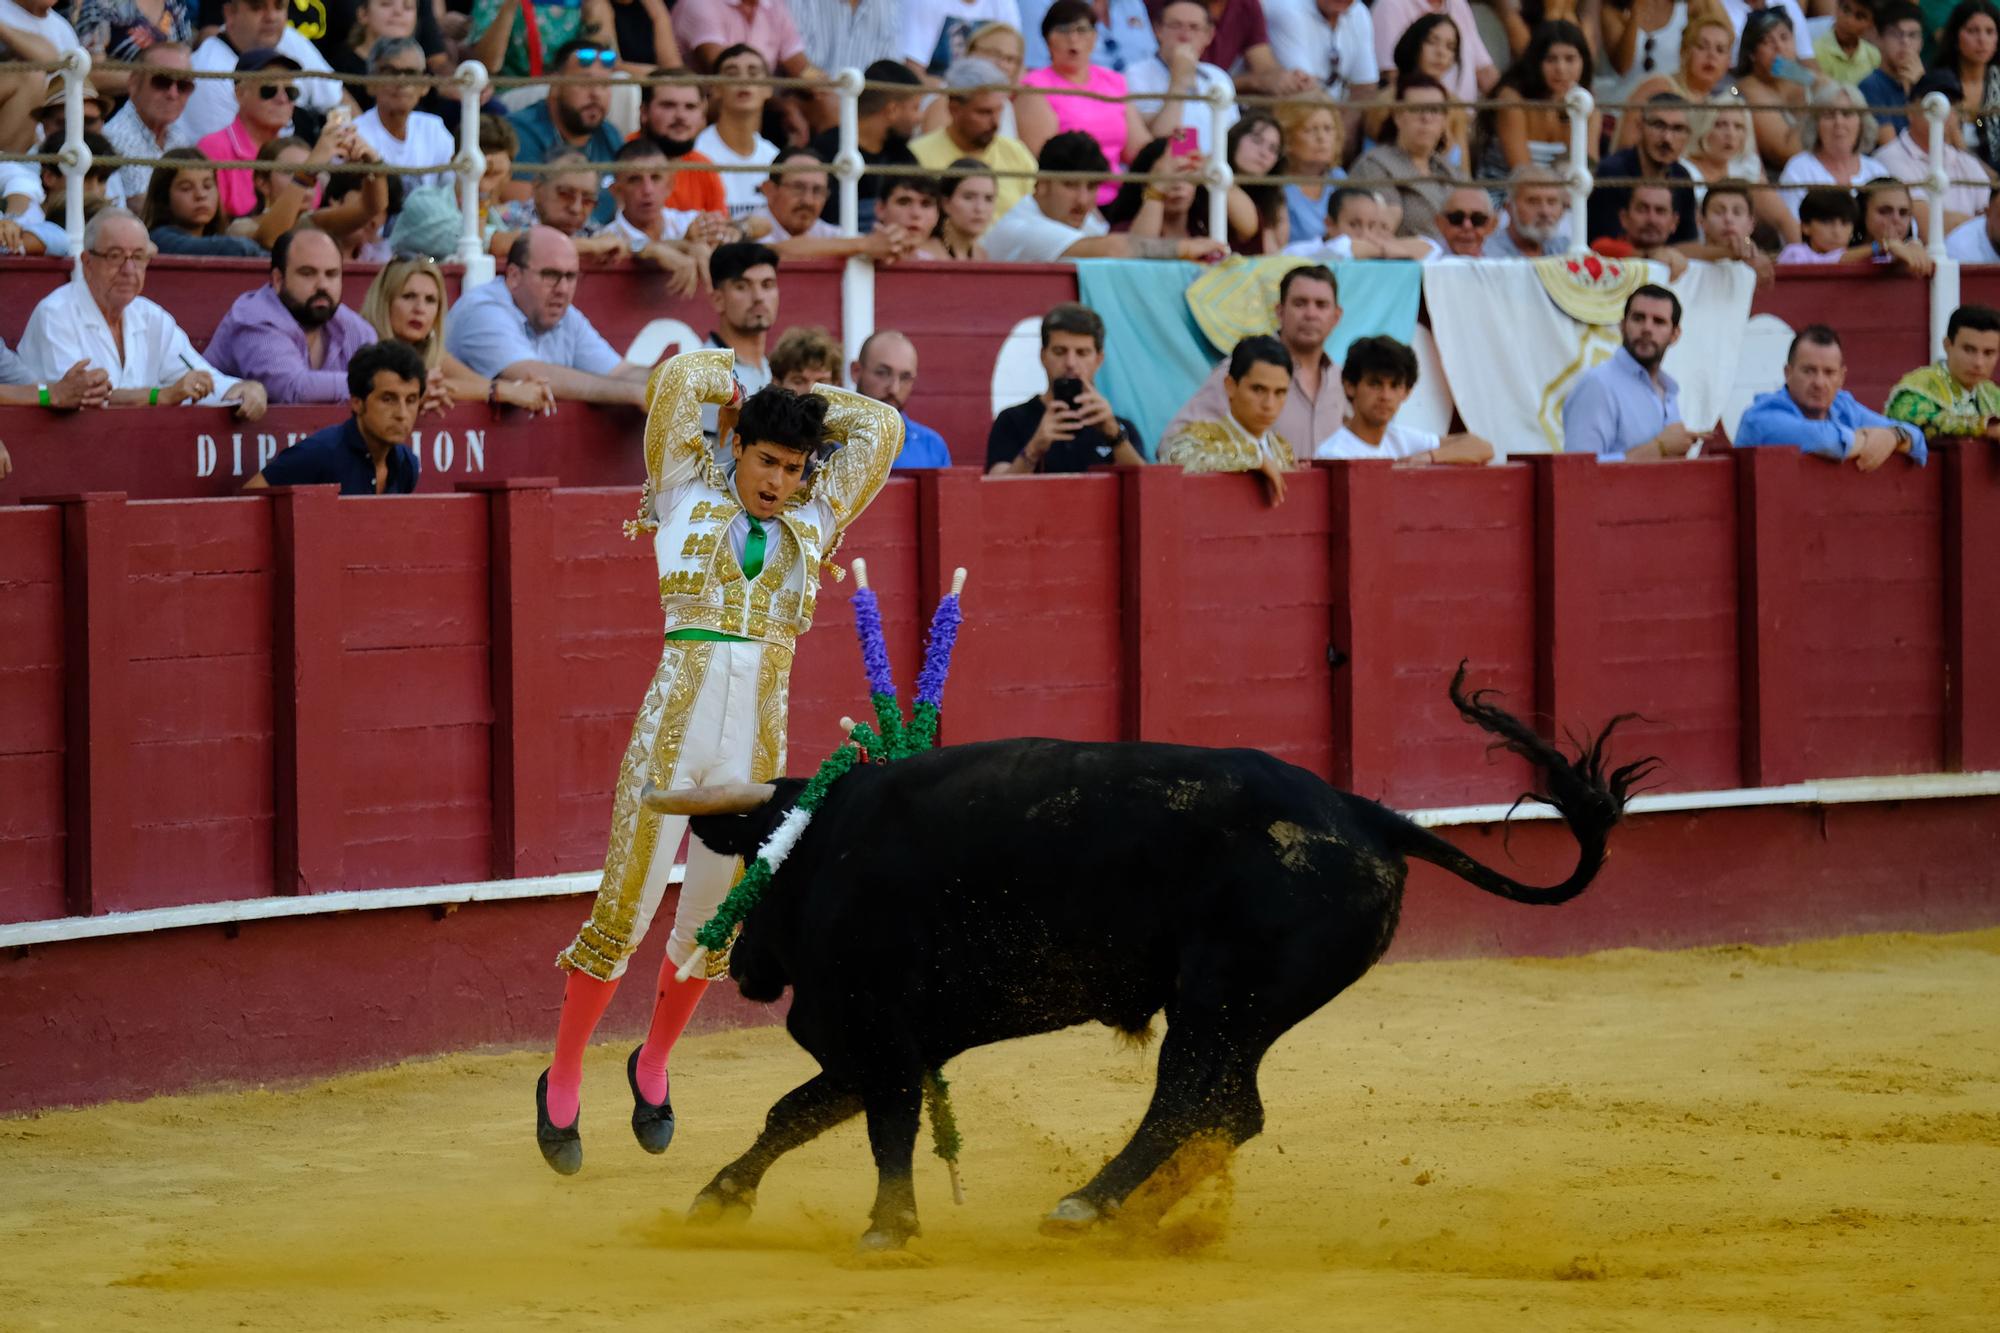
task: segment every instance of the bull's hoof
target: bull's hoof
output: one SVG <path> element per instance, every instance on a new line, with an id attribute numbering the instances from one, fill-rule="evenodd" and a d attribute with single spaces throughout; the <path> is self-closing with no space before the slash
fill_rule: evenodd
<path id="1" fill-rule="evenodd" d="M 687 1220 L 692 1224 L 705 1225 L 740 1224 L 748 1220 L 754 1208 L 756 1193 L 754 1189 L 740 1189 L 725 1180 L 712 1184 L 701 1192 L 690 1207 Z"/>
<path id="2" fill-rule="evenodd" d="M 1079 1197 L 1071 1196 L 1060 1201 L 1052 1211 L 1043 1218 L 1039 1229 L 1043 1235 L 1058 1237 L 1074 1237 L 1085 1233 L 1104 1219 L 1104 1215 L 1097 1206 Z"/>
<path id="3" fill-rule="evenodd" d="M 559 1174 L 567 1176 L 576 1174 L 582 1166 L 583 1156 L 579 1130 L 580 1118 L 568 1126 L 559 1127 L 552 1124 L 547 1109 L 548 1073 L 545 1069 L 538 1081 L 536 1092 L 537 1126 L 536 1135 L 539 1150 L 547 1164 Z"/>
<path id="4" fill-rule="evenodd" d="M 907 1248 L 910 1233 L 876 1228 L 864 1233 L 851 1256 L 839 1263 L 841 1267 L 865 1270 L 901 1270 L 930 1267 L 934 1261 L 930 1256 Z"/>

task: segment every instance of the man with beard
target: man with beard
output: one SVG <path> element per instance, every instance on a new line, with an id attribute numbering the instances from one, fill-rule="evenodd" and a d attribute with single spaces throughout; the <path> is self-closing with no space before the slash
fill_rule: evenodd
<path id="1" fill-rule="evenodd" d="M 701 89 L 690 85 L 656 84 L 645 87 L 640 129 L 634 137 L 649 139 L 664 151 L 671 166 L 710 164 L 712 160 L 694 148 L 694 142 L 707 127 L 706 102 Z M 668 209 L 706 214 L 726 212 L 728 207 L 721 173 L 695 170 L 676 171 L 672 191 L 664 204 Z"/>
<path id="2" fill-rule="evenodd" d="M 1698 440 L 1682 423 L 1678 384 L 1660 368 L 1666 351 L 1680 336 L 1681 305 L 1678 297 L 1665 288 L 1650 284 L 1638 288 L 1628 299 L 1620 328 L 1622 347 L 1611 358 L 1580 376 L 1563 403 L 1564 452 L 1596 454 L 1602 460 L 1658 460 L 1689 456 Z"/>
<path id="3" fill-rule="evenodd" d="M 226 373 L 263 382 L 273 403 L 337 403 L 348 401 L 347 366 L 354 353 L 376 341 L 378 334 L 364 317 L 341 305 L 342 259 L 340 247 L 327 232 L 301 226 L 280 236 L 271 250 L 271 282 L 238 298 L 217 327 L 206 351 L 211 362 Z"/>
<path id="4" fill-rule="evenodd" d="M 1565 253 L 1570 246 L 1570 232 L 1564 221 L 1568 203 L 1568 190 L 1557 173 L 1549 167 L 1531 163 L 1518 167 L 1511 175 L 1505 225 L 1486 238 L 1481 254 L 1485 258 L 1541 258 Z"/>
<path id="5" fill-rule="evenodd" d="M 1291 359 L 1290 387 L 1273 428 L 1302 451 L 1339 430 L 1348 413 L 1348 401 L 1342 386 L 1341 367 L 1331 361 L 1324 347 L 1341 318 L 1335 274 L 1324 265 L 1310 264 L 1290 269 L 1280 281 L 1276 315 L 1278 339 Z M 1231 414 L 1227 381 L 1229 363 L 1226 358 L 1168 424 L 1166 437 L 1177 437 L 1193 421 L 1221 422 Z"/>
<path id="6" fill-rule="evenodd" d="M 1003 216 L 1028 194 L 1039 166 L 1035 156 L 1019 139 L 998 133 L 1002 115 L 1009 103 L 1008 95 L 994 88 L 1008 85 L 1008 77 L 993 63 L 979 58 L 962 58 L 953 63 L 944 79 L 948 112 L 946 124 L 909 142 L 909 149 L 921 166 L 940 173 L 962 158 L 974 158 L 998 172 L 1019 172 L 1028 174 L 996 177 L 995 217 Z"/>
<path id="7" fill-rule="evenodd" d="M 515 164 L 544 163 L 566 148 L 581 151 L 591 163 L 613 162 L 623 142 L 607 120 L 610 101 L 610 77 L 618 58 L 615 50 L 592 39 L 576 38 L 560 47 L 551 63 L 552 73 L 583 78 L 585 82 L 552 86 L 546 99 L 515 113 L 510 119 L 521 145 Z M 504 197 L 519 199 L 529 196 L 535 175 L 519 171 Z M 617 211 L 614 199 L 601 192 L 591 221 L 607 224 Z"/>
<path id="8" fill-rule="evenodd" d="M 1688 255 L 1668 242 L 1677 216 L 1673 190 L 1664 185 L 1641 184 L 1632 188 L 1619 215 L 1620 235 L 1594 239 L 1590 246 L 1596 253 L 1613 258 L 1640 258 L 1658 261 L 1666 265 L 1671 278 L 1677 280 L 1687 268 Z"/>
<path id="9" fill-rule="evenodd" d="M 857 149 L 868 171 L 857 183 L 858 213 L 857 227 L 864 232 L 874 227 L 876 199 L 886 183 L 885 178 L 874 174 L 872 169 L 884 166 L 919 166 L 909 147 L 910 138 L 920 126 L 926 99 L 920 78 L 905 65 L 895 60 L 877 60 L 864 71 L 865 82 L 897 85 L 908 88 L 907 93 L 872 88 L 863 91 L 858 98 L 856 137 Z M 839 131 L 835 127 L 818 134 L 811 142 L 812 151 L 824 161 L 831 163 L 839 152 Z M 838 223 L 838 198 L 829 198 L 824 211 L 825 221 Z"/>
<path id="10" fill-rule="evenodd" d="M 779 257 L 769 246 L 739 241 L 718 247 L 710 258 L 711 298 L 718 316 L 718 327 L 710 333 L 706 346 L 731 350 L 733 357 L 733 372 L 746 397 L 773 382 L 766 349 L 767 337 L 775 321 L 779 304 L 778 273 Z M 718 429 L 719 414 L 715 404 L 703 405 L 702 428 L 714 440 Z"/>

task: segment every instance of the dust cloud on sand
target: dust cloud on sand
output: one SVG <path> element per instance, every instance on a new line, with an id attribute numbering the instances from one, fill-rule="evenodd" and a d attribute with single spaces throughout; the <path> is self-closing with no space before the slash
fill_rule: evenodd
<path id="1" fill-rule="evenodd" d="M 1145 1103 L 1152 1057 L 1092 1028 L 975 1052 L 952 1066 L 970 1199 L 953 1208 L 941 1163 L 921 1154 L 918 1187 L 927 1233 L 900 1259 L 856 1255 L 874 1183 L 858 1122 L 779 1163 L 746 1226 L 697 1230 L 679 1220 L 698 1186 L 749 1141 L 768 1104 L 812 1069 L 776 1029 L 691 1038 L 676 1059 L 680 1136 L 665 1159 L 641 1154 L 627 1130 L 622 1044 L 597 1048 L 586 1073 L 584 1174 L 565 1181 L 543 1167 L 531 1142 L 536 1053 L 461 1054 L 289 1090 L 188 1096 L 0 1122 L 0 1329 L 857 1329 L 876 1330 L 1325 1328 L 1731 1330 L 1789 1327 L 1991 1329 L 2000 1297 L 2000 930 L 1949 937 L 1870 937 L 1796 946 L 1383 967 L 1277 1046 L 1263 1069 L 1268 1130 L 1151 1227 L 1112 1228 L 1077 1241 L 1041 1237 L 1037 1219 L 1121 1143 Z"/>

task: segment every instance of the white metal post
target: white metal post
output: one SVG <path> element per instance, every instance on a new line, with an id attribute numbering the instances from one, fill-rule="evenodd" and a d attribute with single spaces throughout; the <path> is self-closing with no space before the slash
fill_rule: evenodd
<path id="1" fill-rule="evenodd" d="M 1209 190 L 1209 236 L 1227 244 L 1229 240 L 1227 217 L 1228 194 L 1233 184 L 1233 168 L 1229 160 L 1226 131 L 1236 105 L 1235 89 L 1230 80 L 1223 79 L 1208 94 L 1210 122 L 1208 165 L 1205 173 Z"/>
<path id="2" fill-rule="evenodd" d="M 843 267 L 841 286 L 841 330 L 846 359 L 849 365 L 860 360 L 861 347 L 875 330 L 875 293 L 876 271 L 872 260 L 859 256 L 847 259 Z"/>
<path id="3" fill-rule="evenodd" d="M 1590 118 L 1595 106 L 1593 95 L 1581 87 L 1571 89 L 1564 99 L 1568 117 L 1571 253 L 1581 253 L 1588 249 L 1587 208 L 1594 181 L 1589 165 L 1588 139 Z"/>
<path id="4" fill-rule="evenodd" d="M 1928 248 L 1934 260 L 1944 257 L 1944 230 L 1945 196 L 1949 186 L 1949 177 L 1945 166 L 1946 132 L 1951 109 L 1948 99 L 1941 92 L 1932 92 L 1923 99 L 1922 106 L 1928 122 L 1927 150 L 1930 169 L 1927 180 Z"/>
<path id="5" fill-rule="evenodd" d="M 461 290 L 469 290 L 494 278 L 496 263 L 485 247 L 479 212 L 479 189 L 487 164 L 479 145 L 481 108 L 490 75 L 479 61 L 464 61 L 454 70 L 453 80 L 460 92 L 459 136 L 460 144 L 455 164 L 461 199 L 461 232 L 457 256 L 464 268 Z"/>
<path id="6" fill-rule="evenodd" d="M 59 160 L 65 180 L 65 226 L 74 272 L 81 273 L 84 242 L 84 186 L 93 158 L 84 136 L 83 98 L 89 78 L 91 58 L 87 50 L 77 48 L 68 52 L 63 61 L 65 137 Z"/>
<path id="7" fill-rule="evenodd" d="M 851 237 L 859 234 L 859 209 L 858 186 L 865 165 L 859 153 L 858 140 L 858 102 L 864 82 L 863 72 L 851 66 L 837 72 L 833 81 L 839 99 L 838 144 L 836 155 L 830 167 L 839 191 L 838 226 L 841 235 Z"/>

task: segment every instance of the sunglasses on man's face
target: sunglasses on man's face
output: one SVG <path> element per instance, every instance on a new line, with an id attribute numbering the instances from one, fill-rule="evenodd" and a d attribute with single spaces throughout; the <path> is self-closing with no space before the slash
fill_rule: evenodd
<path id="1" fill-rule="evenodd" d="M 1489 212 L 1483 211 L 1449 210 L 1440 215 L 1452 227 L 1461 227 L 1469 225 L 1476 227 L 1483 227 L 1493 220 L 1493 215 Z"/>
<path id="2" fill-rule="evenodd" d="M 183 96 L 190 96 L 195 88 L 195 81 L 190 78 L 177 78 L 167 74 L 153 74 L 150 78 L 150 85 L 153 91 L 161 93 L 174 91 Z"/>
<path id="3" fill-rule="evenodd" d="M 614 50 L 604 48 L 582 47 L 571 54 L 581 67 L 596 64 L 606 69 L 612 69 L 618 62 L 618 53 Z"/>
<path id="4" fill-rule="evenodd" d="M 259 97 L 263 100 L 272 100 L 282 96 L 288 101 L 296 104 L 299 98 L 299 89 L 293 85 L 266 84 L 259 87 Z"/>

